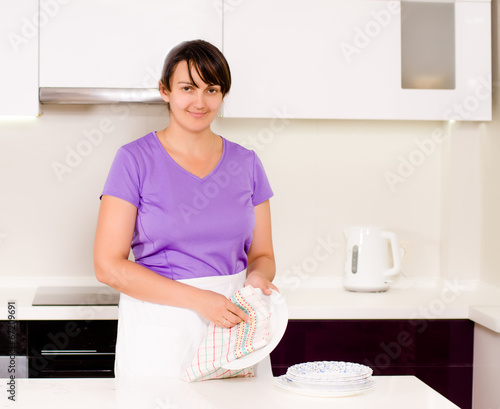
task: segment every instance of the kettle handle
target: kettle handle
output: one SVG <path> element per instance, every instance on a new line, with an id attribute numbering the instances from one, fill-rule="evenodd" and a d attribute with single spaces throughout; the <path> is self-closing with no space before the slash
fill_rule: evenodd
<path id="1" fill-rule="evenodd" d="M 401 269 L 401 261 L 400 248 L 399 241 L 395 233 L 387 231 L 383 231 L 381 234 L 382 237 L 390 240 L 393 260 L 393 266 L 391 269 L 387 270 L 383 273 L 384 277 L 390 277 L 395 275 L 399 273 Z"/>

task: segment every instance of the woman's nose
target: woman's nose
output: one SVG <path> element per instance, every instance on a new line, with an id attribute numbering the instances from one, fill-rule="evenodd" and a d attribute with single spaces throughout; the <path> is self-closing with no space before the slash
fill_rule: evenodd
<path id="1" fill-rule="evenodd" d="M 195 99 L 194 103 L 196 108 L 203 108 L 205 105 L 205 96 L 203 91 L 198 89 L 195 95 L 196 96 Z"/>

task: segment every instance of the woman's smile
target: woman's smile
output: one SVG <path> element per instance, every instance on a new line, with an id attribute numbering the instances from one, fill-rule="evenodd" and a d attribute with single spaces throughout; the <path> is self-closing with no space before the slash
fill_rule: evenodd
<path id="1" fill-rule="evenodd" d="M 206 114 L 208 112 L 199 112 L 189 111 L 190 110 L 186 111 L 192 116 L 195 118 L 203 118 Z"/>
<path id="2" fill-rule="evenodd" d="M 181 61 L 176 67 L 171 80 L 171 91 L 163 90 L 162 97 L 170 105 L 170 127 L 173 129 L 179 127 L 194 133 L 205 132 L 211 135 L 210 126 L 218 112 L 222 102 L 223 98 L 220 85 L 208 84 L 203 81 L 194 67 L 188 67 L 187 61 Z"/>

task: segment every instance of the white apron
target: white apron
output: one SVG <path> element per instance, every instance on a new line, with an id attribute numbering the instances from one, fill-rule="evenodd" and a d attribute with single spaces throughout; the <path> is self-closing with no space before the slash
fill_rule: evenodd
<path id="1" fill-rule="evenodd" d="M 153 377 L 181 377 L 186 369 L 190 364 L 206 334 L 209 322 L 193 310 L 151 303 L 142 301 L 121 293 L 119 304 L 119 314 L 115 361 L 115 378 L 120 379 L 127 379 Z M 246 270 L 234 275 L 207 277 L 177 281 L 200 288 L 213 291 L 229 297 L 244 286 Z M 253 368 L 255 375 L 261 377 L 272 376 L 271 365 L 268 357 Z"/>

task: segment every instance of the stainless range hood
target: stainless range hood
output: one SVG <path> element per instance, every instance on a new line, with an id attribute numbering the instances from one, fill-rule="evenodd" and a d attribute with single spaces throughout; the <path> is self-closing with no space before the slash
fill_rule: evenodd
<path id="1" fill-rule="evenodd" d="M 36 306 L 118 306 L 120 293 L 112 288 L 107 286 L 79 287 L 69 287 L 64 286 L 60 287 L 38 287 L 31 305 Z"/>
<path id="2" fill-rule="evenodd" d="M 165 104 L 156 88 L 151 89 L 137 88 L 61 88 L 41 87 L 39 90 L 39 96 L 41 104 L 106 104 L 129 103 L 161 104 Z"/>

